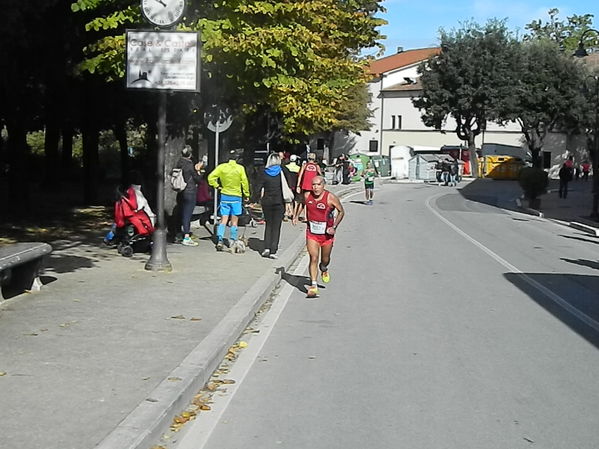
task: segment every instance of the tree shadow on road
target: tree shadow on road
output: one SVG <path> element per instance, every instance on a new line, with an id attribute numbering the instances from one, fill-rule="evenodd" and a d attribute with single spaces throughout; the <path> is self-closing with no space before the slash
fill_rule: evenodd
<path id="1" fill-rule="evenodd" d="M 584 266 L 598 270 L 599 270 L 599 262 L 583 259 L 575 259 L 561 258 L 561 260 L 574 264 L 582 266 Z"/>
<path id="2" fill-rule="evenodd" d="M 599 296 L 595 293 L 599 292 L 599 276 L 551 273 L 512 273 L 504 273 L 505 278 L 547 311 L 589 342 L 599 349 Z"/>

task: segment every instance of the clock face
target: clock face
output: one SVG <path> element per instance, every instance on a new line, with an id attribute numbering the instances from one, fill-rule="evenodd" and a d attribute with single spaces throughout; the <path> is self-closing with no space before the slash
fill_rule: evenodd
<path id="1" fill-rule="evenodd" d="M 141 6 L 142 12 L 146 19 L 153 24 L 163 27 L 171 26 L 179 21 L 184 14 L 185 0 L 141 0 Z"/>

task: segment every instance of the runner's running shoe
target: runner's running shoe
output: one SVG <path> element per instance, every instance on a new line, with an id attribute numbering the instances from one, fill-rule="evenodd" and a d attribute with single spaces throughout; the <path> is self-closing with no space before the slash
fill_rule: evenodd
<path id="1" fill-rule="evenodd" d="M 310 298 L 315 298 L 317 297 L 319 293 L 318 288 L 317 286 L 312 286 L 308 289 L 307 293 L 307 297 Z"/>
<path id="2" fill-rule="evenodd" d="M 328 269 L 326 271 L 322 271 L 321 276 L 323 282 L 325 283 L 329 283 L 330 281 L 330 275 Z"/>

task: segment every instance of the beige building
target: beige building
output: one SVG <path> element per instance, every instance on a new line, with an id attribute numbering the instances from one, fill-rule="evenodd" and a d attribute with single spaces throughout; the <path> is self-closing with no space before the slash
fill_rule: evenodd
<path id="1" fill-rule="evenodd" d="M 422 121 L 420 111 L 412 105 L 412 99 L 422 93 L 417 68 L 420 63 L 439 53 L 440 48 L 425 48 L 404 51 L 372 62 L 370 68 L 373 78 L 369 85 L 371 96 L 370 108 L 373 112 L 369 129 L 356 134 L 343 135 L 339 133 L 336 137 L 332 154 L 352 153 L 376 154 L 390 156 L 390 148 L 397 146 L 417 146 L 440 147 L 444 145 L 462 145 L 467 146 L 467 142 L 460 141 L 455 132 L 455 121 L 449 117 L 441 131 L 425 126 Z M 560 133 L 552 133 L 547 136 L 542 155 L 545 167 L 552 172 L 558 170 L 561 163 L 569 153 L 578 154 L 581 161 L 586 155 L 585 138 L 580 136 L 570 136 Z M 504 127 L 489 121 L 486 131 L 475 139 L 477 148 L 482 148 L 484 144 L 501 144 L 522 147 L 526 153 L 526 143 L 518 125 L 514 122 Z"/>

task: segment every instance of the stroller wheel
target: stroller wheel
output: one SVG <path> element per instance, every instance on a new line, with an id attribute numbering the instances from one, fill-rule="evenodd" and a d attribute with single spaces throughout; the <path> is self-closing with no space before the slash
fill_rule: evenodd
<path id="1" fill-rule="evenodd" d="M 117 250 L 118 254 L 122 254 L 122 250 L 124 245 L 122 242 L 119 242 L 117 245 Z"/>
<path id="2" fill-rule="evenodd" d="M 130 257 L 132 256 L 134 252 L 132 247 L 128 245 L 123 245 L 121 249 L 120 254 L 125 257 Z"/>

